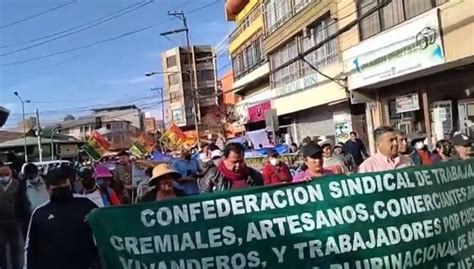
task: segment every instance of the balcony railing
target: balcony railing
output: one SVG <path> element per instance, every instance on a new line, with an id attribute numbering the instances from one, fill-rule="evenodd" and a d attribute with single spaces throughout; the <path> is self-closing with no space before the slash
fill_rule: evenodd
<path id="1" fill-rule="evenodd" d="M 261 14 L 261 8 L 260 4 L 257 4 L 249 13 L 237 26 L 234 30 L 229 36 L 229 43 L 231 43 L 242 33 L 249 27 L 251 26 L 252 22 L 256 20 Z"/>

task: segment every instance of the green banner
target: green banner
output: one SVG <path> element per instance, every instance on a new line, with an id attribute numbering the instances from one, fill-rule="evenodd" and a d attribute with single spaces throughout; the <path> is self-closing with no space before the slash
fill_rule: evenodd
<path id="1" fill-rule="evenodd" d="M 88 216 L 97 242 L 104 269 L 218 269 L 247 268 L 298 269 L 303 268 L 362 269 L 436 268 L 457 269 L 474 268 L 474 161 L 461 161 L 430 167 L 420 167 L 376 173 L 334 176 L 316 179 L 308 183 L 281 185 L 181 198 L 162 202 L 98 209 Z"/>

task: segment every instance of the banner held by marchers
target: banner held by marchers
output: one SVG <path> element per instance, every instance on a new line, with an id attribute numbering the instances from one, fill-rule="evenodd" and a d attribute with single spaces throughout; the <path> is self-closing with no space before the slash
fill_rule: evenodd
<path id="1" fill-rule="evenodd" d="M 431 167 L 421 166 L 412 168 L 375 173 L 331 176 L 316 179 L 307 183 L 281 185 L 195 196 L 154 203 L 149 203 L 117 208 L 106 208 L 93 211 L 88 218 L 96 239 L 104 269 L 179 268 L 193 269 L 208 268 L 285 268 L 367 269 L 372 268 L 469 268 L 474 254 L 474 161 L 457 161 Z"/>

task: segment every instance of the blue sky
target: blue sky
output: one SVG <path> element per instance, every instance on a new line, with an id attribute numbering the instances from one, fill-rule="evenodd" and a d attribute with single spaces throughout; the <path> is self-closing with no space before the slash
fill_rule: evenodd
<path id="1" fill-rule="evenodd" d="M 159 102 L 159 96 L 149 89 L 162 85 L 162 76 L 144 77 L 145 72 L 161 70 L 160 52 L 185 43 L 184 35 L 170 36 L 168 40 L 160 36 L 160 32 L 181 28 L 180 22 L 167 16 L 169 10 L 178 10 L 191 11 L 217 1 L 215 0 L 154 0 L 154 2 L 140 9 L 87 30 L 40 46 L 0 57 L 0 104 L 11 110 L 11 115 L 4 128 L 16 127 L 21 118 L 21 105 L 12 92 L 18 91 L 24 99 L 32 100 L 32 104 L 26 104 L 26 113 L 33 113 L 37 107 L 43 122 L 50 122 L 63 118 L 67 114 L 78 116 L 88 114 L 88 108 L 101 105 L 120 105 L 134 103 L 144 107 L 156 117 L 161 117 L 159 105 L 151 105 L 152 102 Z M 83 24 L 144 0 L 79 0 L 62 8 L 24 22 L 1 29 L 5 25 L 18 20 L 73 0 L 51 1 L 39 0 L 0 0 L 0 55 L 43 41 L 24 43 L 29 40 Z M 224 0 L 187 15 L 192 44 L 209 44 L 216 45 L 223 40 L 233 27 L 233 22 L 226 22 L 224 12 Z M 52 53 L 67 50 L 117 36 L 155 23 L 153 28 L 135 34 L 93 47 L 25 63 L 8 66 L 2 65 Z M 218 60 L 218 70 L 224 71 L 230 68 L 228 56 L 223 54 Z"/>

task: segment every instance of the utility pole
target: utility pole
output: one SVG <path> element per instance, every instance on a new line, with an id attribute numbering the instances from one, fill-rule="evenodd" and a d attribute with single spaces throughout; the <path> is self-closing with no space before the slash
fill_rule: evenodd
<path id="1" fill-rule="evenodd" d="M 162 87 L 155 87 L 157 88 L 152 88 L 151 91 L 156 91 L 160 94 L 161 100 L 160 99 L 161 104 L 162 122 L 162 131 L 164 134 L 166 127 L 165 121 L 164 108 L 164 88 Z"/>
<path id="2" fill-rule="evenodd" d="M 196 75 L 194 66 L 194 62 L 192 59 L 192 55 L 189 37 L 189 29 L 187 23 L 186 17 L 183 11 L 178 12 L 168 12 L 168 16 L 173 16 L 180 20 L 183 24 L 183 28 L 161 33 L 160 35 L 165 36 L 182 32 L 185 32 L 187 52 L 187 54 L 189 65 L 190 87 L 191 87 L 193 103 L 194 117 L 196 136 L 197 134 L 197 142 L 199 142 L 199 115 L 198 117 L 199 109 L 198 96 L 197 89 L 197 85 L 195 88 L 195 83 Z"/>
<path id="3" fill-rule="evenodd" d="M 25 103 L 30 103 L 30 100 L 23 100 L 17 91 L 15 91 L 14 94 L 19 100 L 21 102 L 22 108 L 23 133 L 24 147 L 24 160 L 26 164 L 28 161 L 27 145 L 26 130 L 25 110 Z"/>
<path id="4" fill-rule="evenodd" d="M 41 162 L 43 161 L 42 156 L 41 136 L 42 131 L 41 130 L 39 114 L 39 110 L 37 108 L 36 111 L 36 120 L 37 126 L 36 131 L 38 142 L 38 148 L 39 158 L 39 162 Z"/>

